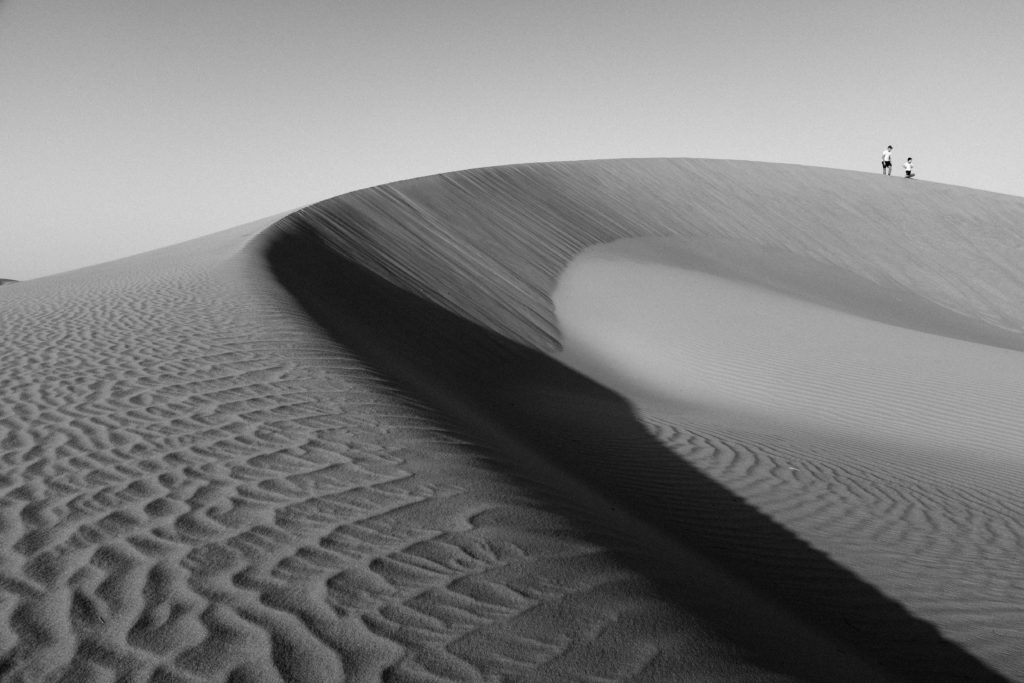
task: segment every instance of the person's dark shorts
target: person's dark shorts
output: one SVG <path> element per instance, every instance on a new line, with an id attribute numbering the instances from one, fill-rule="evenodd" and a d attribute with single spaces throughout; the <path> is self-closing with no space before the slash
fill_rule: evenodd
<path id="1" fill-rule="evenodd" d="M 892 164 L 891 161 L 884 161 L 883 159 L 882 164 L 883 169 L 886 168 L 891 168 Z"/>

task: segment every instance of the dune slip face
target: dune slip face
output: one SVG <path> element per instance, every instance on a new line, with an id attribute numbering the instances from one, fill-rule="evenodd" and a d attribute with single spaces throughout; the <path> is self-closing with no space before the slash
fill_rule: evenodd
<path id="1" fill-rule="evenodd" d="M 1024 199 L 846 172 L 767 164 L 689 160 L 621 160 L 478 169 L 407 181 L 344 195 L 293 213 L 152 253 L 0 289 L 0 678 L 7 680 L 563 681 L 656 680 L 1024 680 L 1018 645 L 1022 624 L 1020 460 L 1014 375 L 1020 369 Z M 681 305 L 647 306 L 651 292 Z M 750 329 L 757 314 L 776 329 Z M 911 379 L 893 382 L 896 365 Z"/>

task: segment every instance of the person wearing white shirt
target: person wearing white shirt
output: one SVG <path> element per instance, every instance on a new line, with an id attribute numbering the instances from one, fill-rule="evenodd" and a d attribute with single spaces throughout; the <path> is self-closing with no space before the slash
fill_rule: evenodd
<path id="1" fill-rule="evenodd" d="M 882 152 L 882 174 L 891 176 L 892 166 L 891 160 L 893 151 L 893 147 L 890 145 Z"/>
<path id="2" fill-rule="evenodd" d="M 908 156 L 906 163 L 904 164 L 905 174 L 905 178 L 909 179 L 915 176 L 913 163 L 912 162 L 912 158 Z"/>

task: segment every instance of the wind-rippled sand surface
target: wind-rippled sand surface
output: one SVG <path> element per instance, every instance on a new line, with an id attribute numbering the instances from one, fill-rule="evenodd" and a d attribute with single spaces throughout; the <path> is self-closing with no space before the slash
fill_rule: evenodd
<path id="1" fill-rule="evenodd" d="M 292 214 L 145 255 L 0 289 L 0 678 L 7 680 L 315 680 L 474 681 L 1024 679 L 1020 482 L 1024 480 L 1015 383 L 991 387 L 1021 369 L 1024 199 L 856 173 L 738 162 L 648 160 L 534 165 L 469 171 L 397 183 L 328 200 Z M 612 249 L 619 267 L 625 238 L 659 246 L 629 259 L 726 280 L 702 298 L 746 286 L 765 299 L 760 314 L 791 336 L 745 328 L 741 307 L 693 309 L 684 356 L 651 356 L 651 315 L 618 325 L 636 343 L 580 354 L 579 303 L 554 305 L 595 250 Z M 919 345 L 953 369 L 911 370 L 932 397 L 857 370 L 889 371 L 889 344 L 910 358 Z M 791 332 L 846 315 L 828 332 L 852 343 L 833 352 L 839 377 L 826 377 L 831 348 Z M 654 379 L 620 369 L 643 355 Z M 698 354 L 714 348 L 718 365 L 707 371 Z"/>

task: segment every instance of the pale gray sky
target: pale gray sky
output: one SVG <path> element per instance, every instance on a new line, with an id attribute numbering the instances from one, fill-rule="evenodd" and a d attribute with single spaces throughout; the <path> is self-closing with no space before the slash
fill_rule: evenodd
<path id="1" fill-rule="evenodd" d="M 755 159 L 877 172 L 882 147 L 894 144 L 898 166 L 911 154 L 921 178 L 1024 196 L 1024 128 L 1019 124 L 1024 105 L 1024 4 L 1021 0 L 841 1 L 814 0 L 675 0 L 634 2 L 561 0 L 0 0 L 0 231 L 0 276 L 25 280 L 172 244 L 366 186 L 427 174 L 493 164 L 591 158 L 670 156 Z"/>

